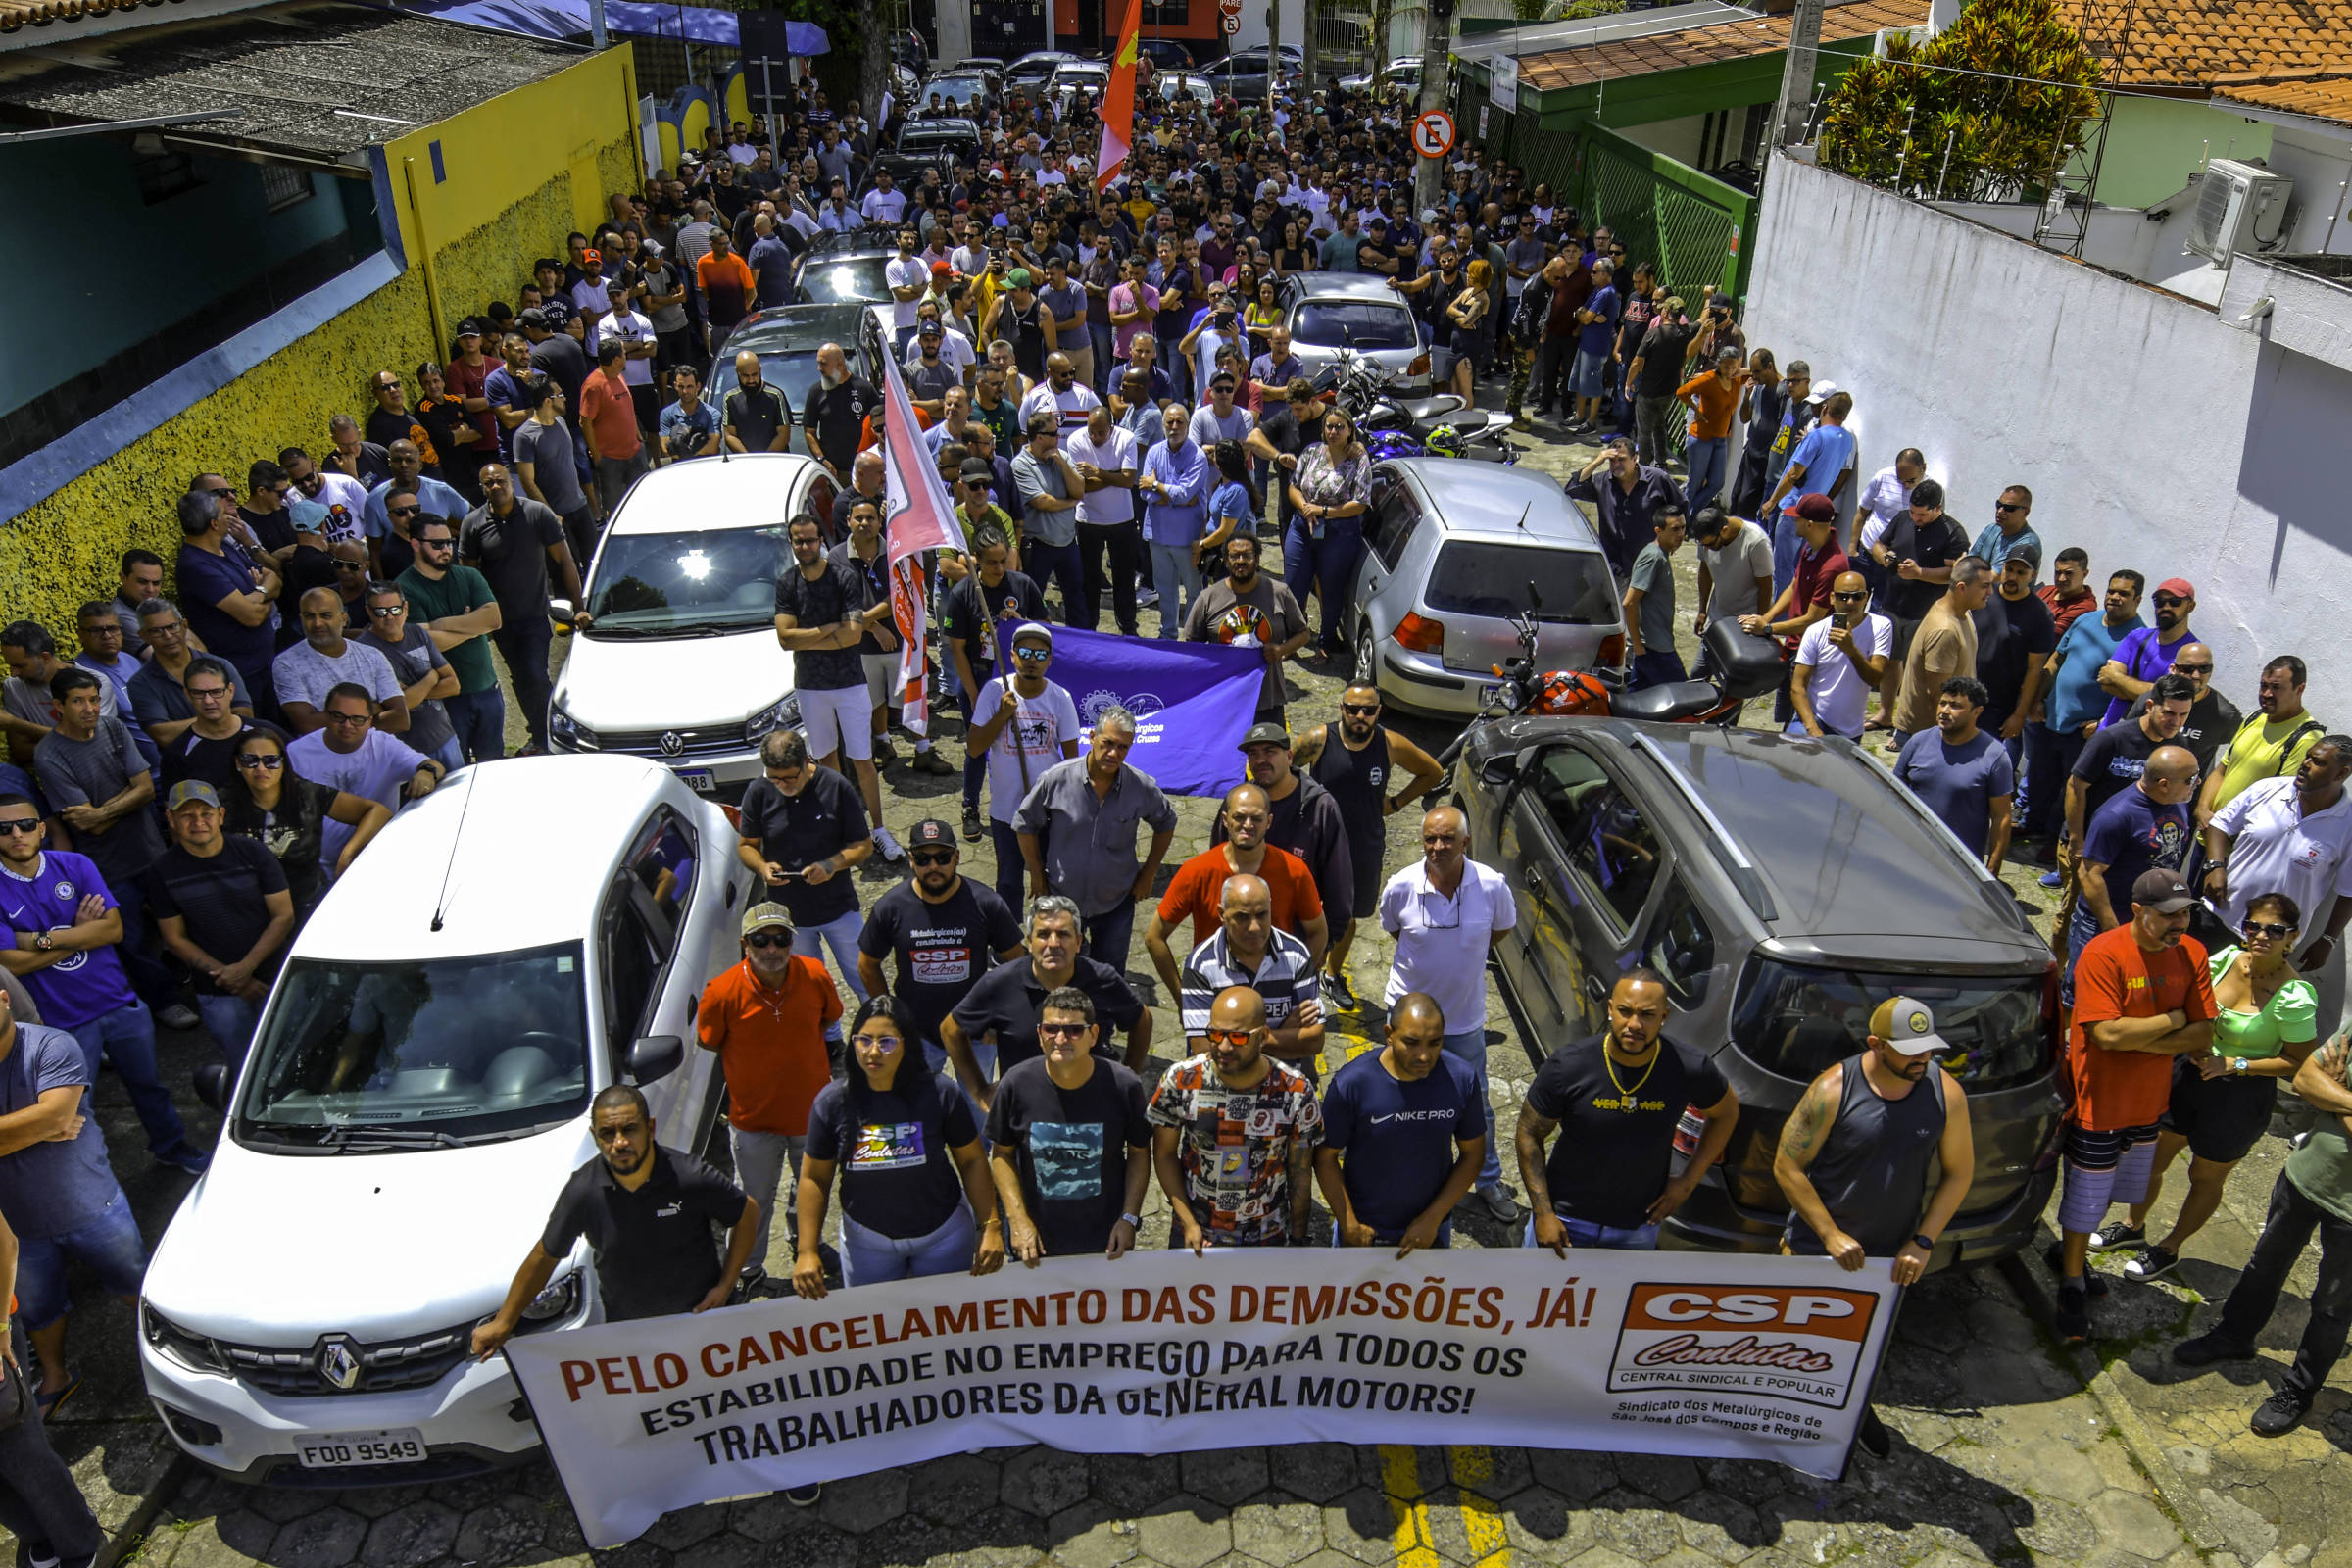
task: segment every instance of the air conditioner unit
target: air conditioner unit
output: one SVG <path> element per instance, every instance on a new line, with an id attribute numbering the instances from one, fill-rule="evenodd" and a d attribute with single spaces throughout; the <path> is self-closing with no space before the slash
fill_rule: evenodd
<path id="1" fill-rule="evenodd" d="M 1884 59 L 1887 53 L 1887 43 L 1890 36 L 1901 35 L 1915 46 L 1923 45 L 1932 37 L 1933 29 L 1931 24 L 1925 24 L 1913 26 L 1878 29 L 1874 37 L 1873 56 Z"/>
<path id="2" fill-rule="evenodd" d="M 2286 220 L 2293 183 L 2292 178 L 2258 165 L 2225 159 L 2210 161 L 2200 183 L 2185 249 L 2227 269 L 2236 253 L 2266 254 L 2281 249 L 2286 242 Z"/>

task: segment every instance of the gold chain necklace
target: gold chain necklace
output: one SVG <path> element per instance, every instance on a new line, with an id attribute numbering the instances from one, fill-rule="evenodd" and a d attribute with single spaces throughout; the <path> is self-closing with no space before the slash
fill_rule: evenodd
<path id="1" fill-rule="evenodd" d="M 1625 1085 L 1618 1075 L 1613 1056 L 1604 1042 L 1604 1064 L 1613 1086 L 1618 1090 L 1619 1108 L 1630 1113 L 1637 1109 L 1635 1098 L 1653 1072 L 1663 1052 L 1661 1047 L 1653 1045 L 1651 1059 L 1639 1079 L 1631 1086 Z"/>

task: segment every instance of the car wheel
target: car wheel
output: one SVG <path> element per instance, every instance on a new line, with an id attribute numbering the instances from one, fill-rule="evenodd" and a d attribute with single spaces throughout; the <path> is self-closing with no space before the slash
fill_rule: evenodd
<path id="1" fill-rule="evenodd" d="M 1359 621 L 1355 644 L 1355 661 L 1353 678 L 1355 682 L 1378 688 L 1378 671 L 1373 635 L 1368 621 Z"/>

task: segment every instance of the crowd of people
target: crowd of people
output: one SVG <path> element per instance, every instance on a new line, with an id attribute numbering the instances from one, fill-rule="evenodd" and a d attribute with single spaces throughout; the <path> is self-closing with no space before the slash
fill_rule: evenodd
<path id="1" fill-rule="evenodd" d="M 807 92 L 773 146 L 720 140 L 460 326 L 448 361 L 371 376 L 366 417 L 337 416 L 319 458 L 290 446 L 176 499 L 177 559 L 134 548 L 77 614 L 73 658 L 34 621 L 0 628 L 0 907 L 12 932 L 0 1027 L 0 1202 L 42 1411 L 69 1397 L 67 1261 L 134 1296 L 143 1249 L 86 1102 L 104 1060 L 127 1089 L 155 1160 L 193 1175 L 207 1168 L 157 1067 L 156 1028 L 203 1025 L 233 1068 L 299 923 L 392 816 L 458 767 L 508 754 L 502 663 L 532 752 L 547 748 L 552 594 L 577 605 L 603 519 L 651 466 L 800 444 L 837 482 L 835 506 L 793 517 L 775 603 L 804 726 L 769 734 L 740 808 L 740 858 L 763 889 L 742 918 L 742 960 L 704 993 L 696 1026 L 728 1080 L 731 1178 L 658 1141 L 643 1099 L 623 1085 L 595 1101 L 596 1145 L 475 1347 L 492 1353 L 578 1237 L 591 1240 L 609 1317 L 710 1308 L 773 1271 L 797 1293 L 1133 1248 L 1155 1180 L 1176 1248 L 1304 1244 L 1320 1192 L 1333 1246 L 1443 1248 L 1464 1201 L 1534 1247 L 1645 1248 L 1726 1147 L 1740 1108 L 1703 1042 L 1673 1039 L 1665 986 L 1641 968 L 1616 980 L 1604 1032 L 1546 1051 L 1513 1128 L 1514 1194 L 1487 1075 L 1486 956 L 1518 915 L 1450 806 L 1420 816 L 1421 857 L 1393 868 L 1385 835 L 1443 776 L 1363 683 L 1346 687 L 1336 722 L 1292 730 L 1283 668 L 1325 662 L 1363 528 L 1369 466 L 1348 416 L 1315 397 L 1271 304 L 1277 278 L 1316 269 L 1385 274 L 1427 320 L 1449 385 L 1503 377 L 1505 402 L 1603 444 L 1573 480 L 1620 581 L 1636 683 L 1684 679 L 1678 636 L 1728 618 L 1785 651 L 1771 723 L 1793 737 L 1888 735 L 1894 774 L 1975 858 L 2050 866 L 2067 1008 L 2057 1331 L 2086 1337 L 2097 1251 L 2132 1251 L 2128 1278 L 2170 1273 L 2288 1085 L 2322 1114 L 2277 1183 L 2267 1229 L 2215 1329 L 2176 1348 L 2187 1365 L 2245 1355 L 2314 1228 L 2328 1248 L 2296 1367 L 2254 1418 L 2263 1433 L 2299 1422 L 2352 1321 L 2352 1102 L 2343 1038 L 2319 1046 L 2320 986 L 2352 908 L 2352 743 L 2305 711 L 2303 661 L 2218 671 L 2187 581 L 2114 566 L 2099 594 L 2083 548 L 2044 553 L 2026 485 L 2004 487 L 1972 536 L 1917 448 L 1864 478 L 1846 392 L 1746 342 L 1729 298 L 1686 299 L 1621 240 L 1474 147 L 1447 169 L 1440 205 L 1415 211 L 1397 105 L 1335 93 L 1262 112 L 1146 91 L 1124 176 L 1093 201 L 1089 114 L 1013 94 L 981 110 L 982 161 L 897 182 L 868 166 L 895 131 Z M 882 823 L 894 635 L 884 580 L 880 394 L 829 344 L 806 406 L 790 410 L 748 352 L 715 407 L 700 374 L 749 310 L 791 301 L 793 265 L 833 230 L 888 235 L 896 353 L 969 545 L 938 563 L 939 674 L 964 719 L 961 819 Z M 1918 1279 L 1971 1182 L 1967 1106 L 1927 1005 L 1883 998 L 1862 1049 L 1812 1083 L 1777 1149 L 1789 1250 Z M 1175 808 L 1129 758 L 1136 721 L 1114 706 L 1086 728 L 1053 670 L 1056 626 L 1101 627 L 1106 600 L 1117 631 L 1257 644 L 1268 672 L 1210 848 L 1169 867 Z M 1153 1017 L 1129 965 L 1144 903 L 1146 957 L 1181 1024 L 1152 1078 Z M 1358 997 L 1347 961 L 1366 919 L 1394 943 L 1380 995 Z M 2188 1194 L 2165 1235 L 2146 1228 L 2162 1180 L 2185 1149 Z M 70 1518 L 0 1515 L 76 1558 Z M 854 872 L 876 854 L 906 872 L 868 904 Z M 1697 603 L 1679 609 L 1672 557 L 1696 538 Z M 1342 1012 L 1374 1044 L 1326 1074 Z M 1674 1139 L 1687 1105 L 1701 1127 L 1678 1173 Z M 908 766 L 951 772 L 923 739 Z M 988 839 L 988 880 L 961 859 Z"/>

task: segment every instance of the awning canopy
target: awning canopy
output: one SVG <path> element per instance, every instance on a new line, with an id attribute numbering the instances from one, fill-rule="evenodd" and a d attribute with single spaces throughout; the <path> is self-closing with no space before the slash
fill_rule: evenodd
<path id="1" fill-rule="evenodd" d="M 575 38 L 591 32 L 588 0 L 420 0 L 407 9 L 452 22 L 549 38 Z M 640 0 L 609 0 L 605 8 L 608 31 L 620 35 L 682 38 L 687 42 L 728 48 L 741 47 L 737 13 L 712 7 L 644 3 Z M 829 40 L 822 26 L 807 22 L 787 22 L 788 48 L 796 55 L 810 56 L 829 53 Z"/>

